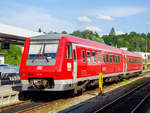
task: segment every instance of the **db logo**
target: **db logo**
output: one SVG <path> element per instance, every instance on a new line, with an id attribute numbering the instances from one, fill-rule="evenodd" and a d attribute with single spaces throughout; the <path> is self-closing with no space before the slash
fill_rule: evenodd
<path id="1" fill-rule="evenodd" d="M 104 67 L 103 66 L 102 71 L 106 71 L 106 67 Z"/>
<path id="2" fill-rule="evenodd" d="M 42 66 L 37 66 L 37 70 L 42 70 Z"/>

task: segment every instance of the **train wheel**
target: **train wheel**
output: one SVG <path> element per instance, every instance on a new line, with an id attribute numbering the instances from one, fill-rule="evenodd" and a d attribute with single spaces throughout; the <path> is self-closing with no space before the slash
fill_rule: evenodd
<path id="1" fill-rule="evenodd" d="M 75 96 L 74 95 L 74 90 L 70 90 L 68 91 L 64 91 L 63 93 L 63 97 L 67 98 Z"/>
<path id="2" fill-rule="evenodd" d="M 30 95 L 28 94 L 31 94 L 27 91 L 23 91 L 19 92 L 19 100 L 24 100 L 22 101 L 29 99 Z"/>
<path id="3" fill-rule="evenodd" d="M 19 92 L 19 100 L 23 100 L 24 102 L 25 98 L 25 92 L 23 91 L 21 92 Z"/>

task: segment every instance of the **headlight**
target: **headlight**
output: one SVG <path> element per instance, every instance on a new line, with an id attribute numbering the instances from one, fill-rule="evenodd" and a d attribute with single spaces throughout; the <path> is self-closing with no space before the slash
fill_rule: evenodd
<path id="1" fill-rule="evenodd" d="M 22 77 L 25 77 L 25 73 L 22 73 Z"/>

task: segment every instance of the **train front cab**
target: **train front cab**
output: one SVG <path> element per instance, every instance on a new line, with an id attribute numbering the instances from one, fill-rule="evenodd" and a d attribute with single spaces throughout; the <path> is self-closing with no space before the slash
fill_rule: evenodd
<path id="1" fill-rule="evenodd" d="M 54 51 L 53 49 L 50 50 L 49 51 L 46 47 L 48 41 L 42 41 L 43 47 L 38 45 L 31 50 L 31 44 L 35 41 L 30 40 L 30 38 L 27 39 L 24 48 L 24 50 L 22 58 L 19 73 L 20 71 L 20 76 L 22 83 L 22 90 L 25 91 L 25 90 L 32 91 L 42 90 L 47 91 L 62 91 L 71 90 L 74 88 L 72 84 L 76 82 L 77 70 L 76 50 L 76 48 L 71 42 L 67 42 L 67 40 L 63 37 L 59 39 L 59 44 L 57 47 L 57 53 L 55 54 L 50 54 L 50 53 L 51 50 Z M 41 48 L 43 49 L 47 49 L 48 50 L 43 50 L 49 52 L 49 53 L 43 54 Z M 34 50 L 37 50 L 38 54 L 39 55 L 35 54 L 37 52 Z M 50 43 L 52 43 L 52 40 L 50 40 Z M 55 48 L 54 44 L 53 47 L 54 48 Z M 52 58 L 56 57 L 55 58 L 55 59 Z M 40 52 L 40 56 L 39 54 Z"/>

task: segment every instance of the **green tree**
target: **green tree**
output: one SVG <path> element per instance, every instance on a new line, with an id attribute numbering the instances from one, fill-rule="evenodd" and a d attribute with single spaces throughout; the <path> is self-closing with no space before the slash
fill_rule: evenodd
<path id="1" fill-rule="evenodd" d="M 96 41 L 102 43 L 104 43 L 104 40 L 99 36 L 97 32 L 93 32 L 89 30 L 79 31 L 78 29 L 77 31 L 73 31 L 71 34 L 71 35 L 76 36 L 82 38 L 91 40 Z"/>
<path id="2" fill-rule="evenodd" d="M 138 51 L 145 52 L 145 44 L 146 46 L 145 42 L 146 36 L 144 33 L 139 34 L 141 33 L 131 32 L 129 34 L 125 33 L 127 34 L 117 35 L 115 35 L 115 36 L 117 40 L 117 47 L 120 48 L 124 47 L 128 48 L 129 51 Z M 111 35 L 105 35 L 101 37 L 103 38 L 103 39 L 106 44 L 112 43 L 112 45 L 115 45 L 116 44 L 114 40 L 114 37 Z M 147 35 L 148 52 L 150 52 L 150 45 L 149 47 L 150 43 L 150 34 Z"/>
<path id="3" fill-rule="evenodd" d="M 109 35 L 114 35 L 112 36 L 116 35 L 114 27 L 112 27 L 110 31 Z"/>
<path id="4" fill-rule="evenodd" d="M 114 27 L 112 27 L 110 31 L 109 35 L 112 39 L 113 43 L 112 42 L 113 46 L 117 47 L 118 43 L 117 45 L 118 41 L 118 39 L 116 35 L 116 33 Z"/>
<path id="5" fill-rule="evenodd" d="M 65 31 L 60 32 L 63 34 L 67 34 L 67 32 Z"/>
<path id="6" fill-rule="evenodd" d="M 38 32 L 40 32 L 41 34 L 42 31 L 40 27 L 38 30 Z"/>
<path id="7" fill-rule="evenodd" d="M 10 48 L 8 50 L 4 50 L 0 49 L 0 52 L 3 53 L 4 53 L 5 57 L 4 56 L 5 62 L 4 60 L 5 64 L 16 65 L 20 65 L 22 55 L 22 51 L 20 46 L 12 44 L 10 44 Z"/>

